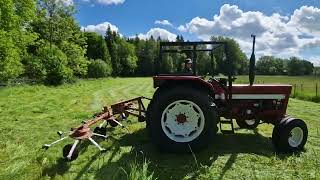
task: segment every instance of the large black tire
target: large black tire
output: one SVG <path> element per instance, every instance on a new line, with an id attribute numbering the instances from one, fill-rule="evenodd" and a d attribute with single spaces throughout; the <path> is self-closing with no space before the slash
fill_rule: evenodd
<path id="1" fill-rule="evenodd" d="M 149 103 L 147 108 L 146 115 L 146 128 L 149 136 L 151 137 L 150 124 L 151 114 L 153 102 L 153 98 Z"/>
<path id="2" fill-rule="evenodd" d="M 190 152 L 189 144 L 193 151 L 197 151 L 201 150 L 206 147 L 210 142 L 218 130 L 217 125 L 218 121 L 218 117 L 215 110 L 215 106 L 212 100 L 209 96 L 207 92 L 199 90 L 194 89 L 190 87 L 177 86 L 179 87 L 168 88 L 166 91 L 161 91 L 154 96 L 153 99 L 148 108 L 148 113 L 147 127 L 150 133 L 152 141 L 157 145 L 160 150 L 168 152 Z M 178 142 L 171 139 L 167 136 L 162 127 L 161 120 L 163 112 L 170 104 L 179 100 L 183 100 L 191 102 L 197 105 L 201 110 L 203 114 L 204 118 L 204 125 L 202 131 L 199 131 L 200 134 L 194 139 L 186 142 Z M 198 122 L 199 125 L 199 119 Z"/>
<path id="3" fill-rule="evenodd" d="M 254 119 L 256 120 L 252 120 L 253 122 L 254 123 L 250 123 L 245 120 L 236 119 L 236 122 L 240 128 L 247 129 L 256 129 L 259 124 L 260 124 L 260 120 Z"/>
<path id="4" fill-rule="evenodd" d="M 272 141 L 274 146 L 277 151 L 286 153 L 289 152 L 295 152 L 303 150 L 304 146 L 306 143 L 308 135 L 308 131 L 307 126 L 305 122 L 299 119 L 292 118 L 288 117 L 290 118 L 286 118 L 274 127 L 272 137 Z"/>

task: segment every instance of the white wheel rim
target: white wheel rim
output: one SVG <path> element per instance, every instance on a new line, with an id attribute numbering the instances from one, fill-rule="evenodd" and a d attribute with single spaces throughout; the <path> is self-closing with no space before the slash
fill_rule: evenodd
<path id="1" fill-rule="evenodd" d="M 252 119 L 254 120 L 245 120 L 246 124 L 250 126 L 253 125 L 254 125 L 256 120 Z"/>
<path id="2" fill-rule="evenodd" d="M 198 105 L 191 101 L 185 100 L 177 100 L 166 107 L 162 114 L 161 123 L 162 129 L 167 136 L 172 140 L 176 142 L 189 142 L 195 139 L 200 135 L 204 128 L 205 122 L 205 118 L 203 113 L 201 109 Z"/>
<path id="3" fill-rule="evenodd" d="M 290 132 L 290 137 L 288 138 L 288 142 L 291 147 L 297 147 L 302 143 L 303 139 L 303 132 L 302 128 L 298 127 L 293 128 Z"/>

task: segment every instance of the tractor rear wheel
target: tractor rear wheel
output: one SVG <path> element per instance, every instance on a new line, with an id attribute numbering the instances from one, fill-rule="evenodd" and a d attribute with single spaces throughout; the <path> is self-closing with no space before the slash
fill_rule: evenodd
<path id="1" fill-rule="evenodd" d="M 303 150 L 305 144 L 306 144 L 308 133 L 307 124 L 306 126 L 305 122 L 299 119 L 291 118 L 286 118 L 286 119 L 282 121 L 277 125 L 274 126 L 272 137 L 272 141 L 276 149 L 281 152 L 294 152 Z"/>
<path id="2" fill-rule="evenodd" d="M 206 92 L 188 87 L 175 87 L 175 88 L 166 90 L 154 96 L 149 113 L 148 126 L 152 140 L 159 148 L 161 150 L 169 152 L 190 152 L 190 147 L 194 151 L 198 151 L 207 146 L 212 139 L 211 139 L 216 133 L 218 129 L 217 127 L 218 117 L 215 111 L 215 106 L 212 100 Z"/>
<path id="3" fill-rule="evenodd" d="M 260 124 L 260 120 L 256 119 L 244 120 L 236 119 L 236 121 L 239 127 L 245 129 L 254 129 Z"/>

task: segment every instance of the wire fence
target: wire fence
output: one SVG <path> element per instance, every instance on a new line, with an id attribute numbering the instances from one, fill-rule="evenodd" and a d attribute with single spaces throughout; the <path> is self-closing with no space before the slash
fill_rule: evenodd
<path id="1" fill-rule="evenodd" d="M 293 90 L 292 88 L 292 93 L 295 97 L 296 96 L 300 94 L 301 95 L 302 94 L 312 96 L 316 96 L 316 97 L 320 96 L 319 91 L 319 84 L 317 83 L 313 84 L 293 84 L 292 86 Z"/>

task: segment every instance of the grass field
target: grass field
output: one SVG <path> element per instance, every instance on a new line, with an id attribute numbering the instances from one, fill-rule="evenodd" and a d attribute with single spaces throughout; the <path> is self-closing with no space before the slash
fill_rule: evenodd
<path id="1" fill-rule="evenodd" d="M 96 80 L 83 80 L 71 85 L 65 85 L 57 87 L 33 86 L 8 87 L 0 89 L 0 179 L 134 179 L 147 179 L 151 177 L 161 179 L 320 179 L 320 104 L 291 98 L 287 113 L 305 120 L 309 129 L 309 136 L 305 151 L 299 154 L 292 155 L 276 154 L 271 143 L 272 126 L 266 124 L 259 126 L 256 131 L 242 130 L 237 130 L 235 135 L 223 135 L 219 134 L 207 149 L 195 155 L 196 159 L 190 154 L 167 154 L 158 152 L 151 143 L 147 135 L 144 123 L 139 123 L 134 119 L 130 119 L 131 123 L 126 123 L 130 133 L 118 128 L 110 131 L 113 138 L 104 141 L 100 144 L 110 150 L 101 155 L 94 146 L 83 143 L 81 154 L 77 160 L 70 163 L 63 161 L 61 150 L 63 146 L 71 141 L 58 145 L 47 151 L 40 149 L 42 145 L 56 139 L 56 131 L 61 130 L 65 131 L 74 126 L 78 125 L 82 120 L 90 117 L 95 112 L 99 111 L 102 105 L 113 103 L 120 100 L 142 95 L 152 97 L 153 91 L 151 78 L 113 78 Z"/>

